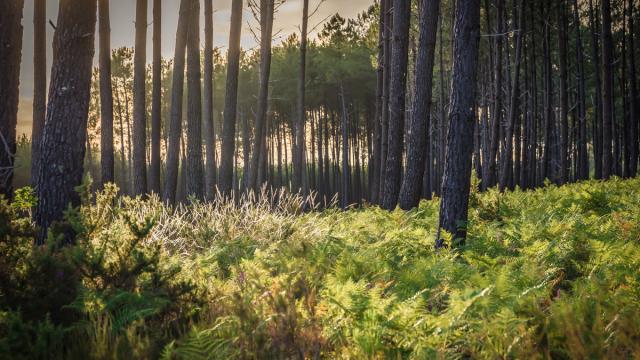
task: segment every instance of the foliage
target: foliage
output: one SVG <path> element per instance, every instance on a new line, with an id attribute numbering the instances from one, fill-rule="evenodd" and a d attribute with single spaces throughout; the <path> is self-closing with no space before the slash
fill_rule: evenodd
<path id="1" fill-rule="evenodd" d="M 640 180 L 614 180 L 504 194 L 494 191 L 473 194 L 467 245 L 458 253 L 434 248 L 439 201 L 423 202 L 417 210 L 388 212 L 373 207 L 343 212 L 331 209 L 320 212 L 301 213 L 303 199 L 282 194 L 228 203 L 220 200 L 168 209 L 156 197 L 145 200 L 116 197 L 116 188 L 108 187 L 79 209 L 68 212 L 67 220 L 78 234 L 75 245 L 31 250 L 29 223 L 18 210 L 1 203 L 3 238 L 0 274 L 17 285 L 10 291 L 2 287 L 0 322 L 0 357 L 90 357 L 94 358 L 161 357 L 168 359 L 291 358 L 631 358 L 640 353 L 640 300 Z M 42 304 L 40 286 L 50 291 L 63 284 L 44 285 L 50 273 L 42 263 L 70 269 L 75 291 L 66 304 L 50 304 L 45 312 L 35 313 L 29 304 Z"/>

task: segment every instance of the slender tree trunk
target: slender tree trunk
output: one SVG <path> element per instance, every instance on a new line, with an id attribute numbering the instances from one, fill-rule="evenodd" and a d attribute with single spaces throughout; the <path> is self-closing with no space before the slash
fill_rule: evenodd
<path id="1" fill-rule="evenodd" d="M 449 114 L 450 128 L 447 139 L 447 152 L 443 185 L 443 193 L 440 211 L 440 230 L 444 230 L 454 235 L 454 245 L 464 243 L 466 233 L 470 187 L 473 144 L 473 130 L 475 121 L 475 96 L 478 54 L 480 10 L 479 0 L 456 0 L 456 9 L 454 51 L 453 80 L 451 94 L 451 103 Z M 437 246 L 442 246 L 439 235 Z"/>
<path id="2" fill-rule="evenodd" d="M 22 54 L 22 40 L 23 28 L 21 24 L 23 13 L 23 0 L 0 2 L 0 50 L 0 105 L 0 196 L 3 195 L 7 198 L 11 198 L 13 193 L 13 178 L 16 147 L 16 132 L 19 97 L 19 79 Z"/>
<path id="3" fill-rule="evenodd" d="M 490 155 L 489 162 L 488 187 L 493 187 L 497 184 L 498 168 L 497 160 L 499 156 L 500 134 L 500 127 L 503 120 L 503 95 L 502 91 L 503 83 L 503 39 L 505 31 L 503 27 L 504 7 L 504 0 L 497 0 L 497 14 L 496 12 L 497 33 L 495 43 L 495 55 L 494 74 L 495 78 L 494 83 L 494 106 L 491 118 L 492 122 Z"/>
<path id="4" fill-rule="evenodd" d="M 374 132 L 372 162 L 370 163 L 369 170 L 371 173 L 371 192 L 370 201 L 374 204 L 378 203 L 379 193 L 380 195 L 381 159 L 382 146 L 381 141 L 381 129 L 383 106 L 384 65 L 385 29 L 386 24 L 387 0 L 380 0 L 380 12 L 378 26 L 378 53 L 376 75 L 376 101 L 375 99 L 376 111 L 374 121 Z"/>
<path id="5" fill-rule="evenodd" d="M 612 148 L 613 142 L 612 133 L 614 105 L 613 74 L 614 61 L 613 56 L 613 47 L 610 0 L 602 0 L 602 28 L 601 32 L 602 36 L 602 65 L 604 84 L 602 100 L 603 108 L 603 122 L 602 126 L 603 132 L 603 178 L 608 180 L 611 176 L 613 167 L 613 159 Z"/>
<path id="6" fill-rule="evenodd" d="M 596 70 L 594 74 L 595 90 L 595 95 L 594 99 L 595 111 L 592 127 L 592 134 L 594 153 L 595 179 L 602 179 L 603 175 L 603 145 L 602 147 L 603 135 L 602 123 L 603 115 L 603 104 L 601 72 L 601 57 L 599 47 L 598 35 L 600 26 L 598 20 L 599 17 L 593 5 L 593 0 L 589 0 L 589 16 L 591 39 L 592 59 Z"/>
<path id="7" fill-rule="evenodd" d="M 257 192 L 262 184 L 258 184 L 258 172 L 260 161 L 261 153 L 260 149 L 264 148 L 265 138 L 269 91 L 269 82 L 271 69 L 273 20 L 274 14 L 274 0 L 260 0 L 260 7 L 261 44 L 260 53 L 260 85 L 258 97 L 257 111 L 255 121 L 255 130 L 253 148 L 254 150 L 250 160 L 247 190 L 253 190 Z"/>
<path id="8" fill-rule="evenodd" d="M 213 97 L 214 93 L 213 75 L 214 71 L 213 48 L 213 0 L 204 0 L 205 13 L 204 22 L 205 20 L 204 29 L 205 39 L 204 48 L 204 77 L 203 94 L 204 98 L 203 107 L 203 127 L 206 150 L 205 167 L 205 194 L 207 199 L 210 200 L 214 198 L 216 192 L 215 188 L 216 184 L 216 145 L 215 134 Z"/>
<path id="9" fill-rule="evenodd" d="M 440 0 L 421 0 L 420 29 L 420 44 L 417 57 L 415 82 L 416 86 L 416 92 L 413 111 L 413 119 L 409 139 L 407 159 L 407 168 L 399 199 L 400 207 L 406 210 L 415 207 L 419 204 L 423 179 L 425 172 L 426 159 L 430 158 L 430 130 L 431 124 L 430 119 L 431 111 L 433 80 L 433 70 L 435 58 L 435 50 L 440 8 Z M 430 180 L 427 188 L 430 195 L 431 189 Z M 430 178 L 430 172 L 425 175 Z"/>
<path id="10" fill-rule="evenodd" d="M 147 175 L 146 152 L 146 93 L 145 89 L 146 73 L 146 56 L 147 14 L 147 0 L 137 0 L 136 5 L 136 20 L 135 25 L 136 29 L 134 63 L 134 90 L 133 94 L 134 110 L 133 133 L 133 166 L 134 170 L 133 185 L 134 195 L 143 195 L 147 193 Z"/>
<path id="11" fill-rule="evenodd" d="M 349 119 L 347 113 L 345 95 L 343 86 L 341 85 L 340 93 L 342 110 L 342 170 L 341 203 L 342 209 L 346 209 L 350 205 L 349 176 L 350 172 L 349 157 L 349 140 L 348 125 Z"/>
<path id="12" fill-rule="evenodd" d="M 586 91 L 583 48 L 581 25 L 578 4 L 578 0 L 573 0 L 573 15 L 576 32 L 576 48 L 577 78 L 578 94 L 577 98 L 578 102 L 577 106 L 578 114 L 578 135 L 577 142 L 578 162 L 577 176 L 579 180 L 585 180 L 589 178 L 589 163 L 587 149 L 587 142 L 588 144 L 587 133 L 586 104 Z"/>
<path id="13" fill-rule="evenodd" d="M 545 11 L 542 12 L 547 19 L 542 19 L 544 30 L 543 57 L 544 61 L 544 136 L 544 148 L 542 164 L 542 179 L 548 179 L 554 176 L 553 172 L 553 168 L 551 164 L 552 156 L 552 145 L 553 115 L 552 100 L 553 96 L 552 89 L 552 73 L 550 42 L 550 26 L 549 22 L 550 6 L 550 2 L 547 0 Z"/>
<path id="14" fill-rule="evenodd" d="M 81 198 L 74 188 L 81 184 L 84 171 L 83 165 L 86 148 L 86 132 L 88 116 L 96 18 L 96 0 L 60 0 L 57 24 L 54 39 L 54 55 L 51 76 L 47 114 L 41 147 L 40 171 L 38 176 L 37 189 L 38 204 L 33 218 L 40 230 L 37 237 L 38 244 L 43 244 L 50 225 L 63 218 L 63 214 L 69 205 L 78 206 Z M 67 233 L 67 241 L 72 241 L 73 234 Z"/>
<path id="15" fill-rule="evenodd" d="M 162 112 L 162 55 L 161 51 L 162 35 L 162 0 L 153 0 L 153 50 L 152 81 L 152 103 L 151 126 L 151 151 L 149 173 L 149 191 L 157 194 L 161 194 L 161 134 L 162 120 L 161 116 Z"/>
<path id="16" fill-rule="evenodd" d="M 384 43 L 383 48 L 384 57 L 383 62 L 383 79 L 381 125 L 381 146 L 380 169 L 379 192 L 378 197 L 379 203 L 382 204 L 385 190 L 386 166 L 388 151 L 388 138 L 389 117 L 390 113 L 389 108 L 390 94 L 391 72 L 391 54 L 392 50 L 391 35 L 391 29 L 393 25 L 393 15 L 392 0 L 381 0 L 385 5 L 385 11 L 384 15 L 385 21 L 383 39 Z"/>
<path id="17" fill-rule="evenodd" d="M 638 116 L 639 108 L 639 100 L 637 86 L 636 52 L 635 35 L 634 14 L 634 5 L 632 0 L 628 0 L 627 7 L 627 15 L 629 24 L 628 41 L 630 46 L 628 59 L 629 63 L 630 99 L 630 120 L 631 122 L 629 131 L 630 153 L 629 175 L 634 178 L 638 173 L 639 149 L 639 120 Z"/>
<path id="18" fill-rule="evenodd" d="M 559 181 L 561 185 L 569 181 L 570 166 L 569 157 L 569 129 L 568 114 L 569 110 L 568 77 L 568 66 L 567 62 L 568 52 L 567 48 L 568 46 L 567 33 L 568 31 L 566 7 L 566 0 L 561 0 L 557 2 L 558 25 L 559 29 L 558 34 L 559 47 L 560 95 L 560 167 Z"/>
<path id="19" fill-rule="evenodd" d="M 34 0 L 34 13 L 33 17 L 34 31 L 34 68 L 33 119 L 31 141 L 31 184 L 35 186 L 37 179 L 39 169 L 40 147 L 46 114 L 46 100 L 47 72 L 46 51 L 47 47 L 46 30 L 46 0 Z"/>
<path id="20" fill-rule="evenodd" d="M 408 57 L 410 14 L 410 0 L 394 0 L 393 41 L 390 89 L 390 110 L 388 136 L 388 152 L 386 161 L 383 206 L 387 210 L 395 209 L 398 199 L 402 178 L 402 161 L 405 113 L 405 103 Z"/>
<path id="21" fill-rule="evenodd" d="M 232 0 L 231 26 L 229 41 L 227 77 L 223 126 L 221 164 L 219 184 L 219 189 L 225 196 L 229 196 L 233 188 L 232 184 L 233 180 L 233 163 L 235 144 L 237 105 L 240 51 L 240 40 L 242 24 L 242 14 L 243 0 Z"/>
<path id="22" fill-rule="evenodd" d="M 110 18 L 109 0 L 99 0 L 99 44 L 100 50 L 99 57 L 100 73 L 101 127 L 101 142 L 100 146 L 101 164 L 101 186 L 114 181 L 114 151 L 113 128 L 113 101 L 111 71 Z"/>
<path id="23" fill-rule="evenodd" d="M 304 159 L 305 149 L 305 124 L 306 118 L 305 97 L 306 75 L 307 36 L 309 0 L 303 0 L 303 11 L 300 48 L 300 62 L 297 101 L 297 115 L 295 125 L 295 135 L 296 139 L 293 157 L 294 162 L 293 173 L 293 192 L 302 192 L 304 184 L 305 163 Z"/>
<path id="24" fill-rule="evenodd" d="M 176 35 L 176 43 L 174 51 L 174 62 L 172 88 L 171 113 L 169 128 L 167 156 L 167 171 L 164 192 L 164 201 L 170 204 L 175 204 L 178 185 L 178 181 L 182 131 L 182 121 L 185 65 L 185 58 L 188 27 L 188 21 L 190 0 L 181 0 Z"/>
<path id="25" fill-rule="evenodd" d="M 204 194 L 203 187 L 204 174 L 203 174 L 202 151 L 202 108 L 201 85 L 200 54 L 200 43 L 199 39 L 200 29 L 199 21 L 200 17 L 200 0 L 191 0 L 189 20 L 189 29 L 187 33 L 187 68 L 188 104 L 187 127 L 187 170 L 188 174 L 186 188 L 188 196 L 198 199 L 202 199 Z"/>

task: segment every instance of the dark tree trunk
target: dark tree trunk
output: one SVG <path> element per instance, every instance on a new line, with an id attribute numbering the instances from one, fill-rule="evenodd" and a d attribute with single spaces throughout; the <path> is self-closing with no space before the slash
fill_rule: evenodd
<path id="1" fill-rule="evenodd" d="M 240 49 L 240 41 L 242 25 L 242 16 L 243 0 L 232 0 L 231 27 L 229 43 L 225 103 L 222 136 L 222 148 L 219 189 L 223 195 L 230 196 L 233 189 L 233 176 L 236 123 L 239 71 Z"/>
<path id="2" fill-rule="evenodd" d="M 99 55 L 100 73 L 101 125 L 101 142 L 100 146 L 101 162 L 101 186 L 114 181 L 114 150 L 113 127 L 113 101 L 111 71 L 110 18 L 109 0 L 99 0 L 99 44 L 100 50 Z"/>
<path id="3" fill-rule="evenodd" d="M 213 75 L 214 71 L 213 48 L 213 0 L 204 0 L 205 11 L 205 15 L 204 19 L 205 23 L 204 64 L 204 79 L 203 94 L 204 98 L 203 107 L 203 127 L 206 150 L 205 179 L 205 190 L 206 198 L 210 200 L 214 198 L 216 191 L 216 147 L 214 117 L 214 92 Z"/>
<path id="4" fill-rule="evenodd" d="M 602 66 L 604 85 L 602 100 L 603 108 L 602 126 L 603 138 L 603 178 L 608 179 L 611 177 L 613 168 L 613 155 L 612 150 L 613 142 L 612 133 L 614 105 L 613 72 L 614 63 L 613 52 L 613 47 L 610 0 L 602 0 L 602 28 L 601 32 L 602 36 Z"/>
<path id="5" fill-rule="evenodd" d="M 146 137 L 146 93 L 145 89 L 146 73 L 146 62 L 147 8 L 147 0 L 137 0 L 136 5 L 136 18 L 135 25 L 136 29 L 134 62 L 133 109 L 134 113 L 133 126 L 133 187 L 134 195 L 143 195 L 147 193 Z"/>
<path id="6" fill-rule="evenodd" d="M 59 11 L 53 46 L 54 52 L 47 114 L 41 147 L 40 171 L 38 176 L 37 189 L 38 204 L 34 216 L 35 222 L 39 228 L 37 243 L 44 244 L 49 226 L 63 218 L 63 214 L 69 205 L 78 206 L 81 199 L 75 188 L 81 184 L 84 170 L 83 165 L 86 148 L 86 133 L 88 116 L 96 18 L 96 0 L 60 0 Z M 72 241 L 70 232 L 67 236 L 67 241 Z"/>
<path id="7" fill-rule="evenodd" d="M 350 172 L 349 157 L 349 139 L 348 124 L 349 120 L 346 107 L 346 103 L 344 89 L 341 84 L 341 92 L 342 122 L 341 126 L 342 132 L 342 170 L 341 203 L 342 209 L 346 209 L 350 204 L 349 177 Z"/>
<path id="8" fill-rule="evenodd" d="M 631 123 L 628 131 L 629 137 L 629 146 L 630 150 L 629 169 L 631 177 L 635 177 L 638 173 L 639 150 L 638 133 L 638 127 L 640 119 L 638 118 L 639 104 L 637 85 L 637 73 L 635 56 L 636 52 L 634 30 L 635 32 L 634 17 L 634 6 L 632 0 L 628 0 L 627 7 L 627 16 L 629 24 L 628 38 L 629 48 L 629 77 L 630 87 L 629 91 L 630 99 L 630 110 L 629 114 Z"/>
<path id="9" fill-rule="evenodd" d="M 162 0 L 153 0 L 153 37 L 152 100 L 151 129 L 151 151 L 149 173 L 149 191 L 157 194 L 161 194 L 161 133 L 162 121 L 161 117 L 162 107 L 162 59 L 161 46 L 162 36 L 161 32 L 162 26 Z"/>
<path id="10" fill-rule="evenodd" d="M 560 171 L 558 178 L 560 184 L 566 184 L 569 180 L 570 167 L 569 156 L 569 128 L 568 115 L 569 111 L 568 76 L 568 66 L 567 62 L 568 52 L 567 48 L 568 46 L 567 33 L 568 31 L 566 7 L 566 0 L 561 0 L 557 2 L 558 8 L 556 9 L 558 16 L 558 33 L 559 49 L 560 95 L 560 157 L 559 161 Z"/>
<path id="11" fill-rule="evenodd" d="M 31 184 L 35 186 L 37 179 L 39 169 L 40 147 L 46 114 L 46 101 L 47 71 L 46 52 L 47 48 L 46 29 L 46 0 L 35 0 L 33 20 L 34 28 L 34 70 L 33 115 L 32 133 L 31 138 L 32 144 L 31 149 Z"/>
<path id="12" fill-rule="evenodd" d="M 547 0 L 545 11 L 542 12 L 547 19 L 542 19 L 544 30 L 543 55 L 544 63 L 544 139 L 544 150 L 542 164 L 542 180 L 552 178 L 555 174 L 552 165 L 552 155 L 553 117 L 553 106 L 552 101 L 553 97 L 552 86 L 552 70 L 550 44 L 550 27 L 549 18 L 551 13 L 549 0 Z"/>
<path id="13" fill-rule="evenodd" d="M 202 199 L 204 194 L 203 189 L 203 181 L 204 179 L 202 157 L 202 108 L 201 85 L 200 54 L 200 43 L 199 39 L 200 29 L 199 23 L 200 15 L 200 0 L 191 0 L 189 20 L 189 29 L 187 33 L 187 71 L 188 101 L 187 128 L 187 169 L 188 173 L 186 186 L 187 196 Z"/>
<path id="14" fill-rule="evenodd" d="M 305 150 L 305 124 L 306 118 L 305 97 L 306 75 L 307 36 L 309 0 L 303 0 L 303 11 L 300 48 L 300 62 L 297 101 L 297 115 L 295 124 L 295 135 L 296 139 L 293 157 L 294 162 L 293 173 L 293 192 L 302 192 L 304 184 L 305 164 L 304 158 Z"/>
<path id="15" fill-rule="evenodd" d="M 491 119 L 491 143 L 489 163 L 488 183 L 487 187 L 493 187 L 497 184 L 498 170 L 498 166 L 497 161 L 499 156 L 500 134 L 500 129 L 503 119 L 503 94 L 502 90 L 503 84 L 503 39 L 505 30 L 504 27 L 504 0 L 497 0 L 497 11 L 496 16 L 497 30 L 497 34 L 495 42 L 494 73 L 495 78 L 494 83 L 494 94 L 493 109 Z"/>
<path id="16" fill-rule="evenodd" d="M 457 0 L 456 5 L 454 55 L 451 95 L 451 104 L 449 112 L 450 125 L 447 140 L 447 151 L 443 184 L 443 193 L 440 211 L 440 230 L 444 230 L 454 235 L 454 245 L 465 242 L 470 188 L 473 143 L 473 131 L 476 118 L 474 110 L 478 54 L 480 10 L 479 0 Z M 442 246 L 440 236 L 438 236 L 438 245 Z"/>
<path id="17" fill-rule="evenodd" d="M 383 106 L 384 65 L 385 29 L 386 24 L 387 0 L 380 0 L 380 12 L 378 26 L 378 53 L 376 75 L 376 96 L 375 101 L 376 109 L 374 121 L 373 148 L 372 160 L 369 166 L 369 170 L 371 178 L 371 189 L 370 202 L 374 204 L 378 203 L 379 193 L 380 195 L 381 157 L 382 148 L 381 139 L 381 129 Z"/>
<path id="18" fill-rule="evenodd" d="M 595 107 L 595 112 L 592 127 L 592 134 L 594 153 L 595 179 L 602 179 L 603 175 L 603 148 L 602 144 L 603 138 L 603 130 L 602 126 L 603 112 L 603 104 L 601 72 L 601 57 L 599 49 L 598 33 L 600 26 L 598 20 L 599 17 L 593 5 L 593 0 L 589 0 L 589 15 L 591 39 L 592 57 L 596 71 L 594 75 L 595 89 L 595 95 L 594 99 Z"/>
<path id="19" fill-rule="evenodd" d="M 22 40 L 23 28 L 21 24 L 23 13 L 23 0 L 0 2 L 0 50 L 0 105 L 0 194 L 8 198 L 12 197 L 13 190 L 12 186 L 16 148 L 16 136 L 17 116 L 19 100 L 19 81 L 22 52 Z"/>
<path id="20" fill-rule="evenodd" d="M 402 175 L 402 167 L 405 112 L 405 103 L 408 57 L 410 14 L 410 0 L 394 0 L 393 39 L 390 90 L 390 101 L 388 139 L 388 152 L 386 161 L 383 204 L 384 209 L 391 210 L 396 207 L 400 190 Z"/>
<path id="21" fill-rule="evenodd" d="M 589 178 L 589 162 L 587 148 L 588 141 L 587 136 L 586 101 L 586 90 L 585 79 L 584 60 L 581 25 L 578 4 L 578 0 L 573 0 L 573 18 L 576 31 L 576 47 L 577 79 L 578 94 L 577 95 L 578 126 L 577 147 L 577 178 L 580 180 L 585 180 Z"/>
<path id="22" fill-rule="evenodd" d="M 171 106 L 171 115 L 169 127 L 167 158 L 167 171 L 164 192 L 164 201 L 173 204 L 175 203 L 178 184 L 179 167 L 181 146 L 182 128 L 183 95 L 184 91 L 184 80 L 185 58 L 188 27 L 188 20 L 190 0 L 181 0 L 176 35 L 176 43 L 174 51 L 174 59 Z"/>
<path id="23" fill-rule="evenodd" d="M 433 70 L 435 58 L 435 49 L 440 7 L 440 0 L 421 0 L 420 29 L 420 44 L 417 57 L 415 82 L 416 90 L 408 147 L 407 160 L 407 169 L 399 198 L 400 208 L 407 210 L 417 206 L 420 199 L 424 176 L 431 177 L 431 172 L 425 174 L 426 159 L 430 158 L 430 130 L 431 124 L 430 119 L 431 111 L 433 80 Z M 426 191 L 431 192 L 430 180 Z"/>
<path id="24" fill-rule="evenodd" d="M 255 130 L 253 148 L 254 150 L 251 157 L 248 175 L 248 183 L 247 190 L 253 190 L 257 192 L 262 184 L 258 184 L 258 171 L 260 163 L 261 150 L 264 146 L 266 139 L 266 126 L 269 90 L 270 71 L 271 71 L 273 19 L 274 15 L 274 0 L 260 0 L 260 7 L 261 44 L 260 53 L 260 85 L 258 97 L 257 111 L 255 119 Z"/>
<path id="25" fill-rule="evenodd" d="M 392 50 L 391 33 L 391 29 L 393 25 L 393 13 L 392 0 L 382 0 L 385 4 L 385 14 L 384 12 L 385 21 L 383 39 L 384 43 L 383 48 L 384 57 L 383 62 L 383 86 L 382 93 L 381 128 L 381 141 L 380 174 L 378 199 L 380 204 L 382 204 L 385 191 L 386 165 L 388 150 L 388 132 L 390 111 L 389 110 L 390 93 L 391 71 L 391 54 Z"/>

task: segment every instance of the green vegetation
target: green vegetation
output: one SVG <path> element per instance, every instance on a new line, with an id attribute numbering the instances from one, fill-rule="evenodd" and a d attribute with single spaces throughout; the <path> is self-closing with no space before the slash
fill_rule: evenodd
<path id="1" fill-rule="evenodd" d="M 115 188 L 108 188 L 93 199 L 85 196 L 85 206 L 67 212 L 67 221 L 52 230 L 47 247 L 32 248 L 33 228 L 28 218 L 35 200 L 27 189 L 18 192 L 12 205 L 0 204 L 0 358 L 165 358 L 169 359 L 290 358 L 588 358 L 631 358 L 640 352 L 640 180 L 615 180 L 608 182 L 588 182 L 527 192 L 472 194 L 468 245 L 459 251 L 433 250 L 438 202 L 423 202 L 418 210 L 389 212 L 374 208 L 300 213 L 300 198 L 283 196 L 275 207 L 267 201 L 236 206 L 220 202 L 167 209 L 155 198 L 145 201 L 118 197 Z M 77 233 L 75 244 L 63 246 L 58 239 L 70 231 Z"/>

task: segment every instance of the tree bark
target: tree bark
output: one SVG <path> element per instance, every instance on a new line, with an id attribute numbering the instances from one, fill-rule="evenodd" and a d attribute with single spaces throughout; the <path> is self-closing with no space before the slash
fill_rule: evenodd
<path id="1" fill-rule="evenodd" d="M 205 195 L 208 200 L 215 198 L 216 188 L 216 148 L 215 130 L 214 119 L 214 82 L 213 35 L 213 0 L 204 0 L 205 13 L 204 22 L 205 45 L 204 54 L 204 79 L 203 94 L 204 98 L 203 109 L 203 127 L 206 150 L 205 177 Z"/>
<path id="2" fill-rule="evenodd" d="M 101 141 L 100 145 L 101 165 L 101 186 L 114 181 L 114 150 L 113 127 L 113 99 L 111 74 L 110 15 L 109 0 L 99 0 L 99 45 L 100 49 L 99 58 L 100 73 L 101 125 Z"/>
<path id="3" fill-rule="evenodd" d="M 242 24 L 242 14 L 243 0 L 232 0 L 231 24 L 231 28 L 229 40 L 229 48 L 228 52 L 226 89 L 224 113 L 222 136 L 222 148 L 219 189 L 223 195 L 230 196 L 233 189 L 233 176 L 236 123 L 239 69 L 240 51 L 240 40 Z"/>
<path id="4" fill-rule="evenodd" d="M 413 112 L 413 117 L 409 139 L 407 157 L 407 169 L 400 193 L 399 202 L 401 208 L 407 210 L 418 206 L 421 195 L 424 175 L 430 179 L 431 173 L 425 173 L 426 159 L 431 157 L 430 146 L 431 109 L 433 82 L 433 71 L 435 59 L 435 50 L 440 8 L 440 0 L 422 0 L 420 4 L 420 42 L 416 66 L 416 74 L 415 78 L 416 90 Z M 431 192 L 430 180 L 426 191 Z"/>
<path id="5" fill-rule="evenodd" d="M 162 51 L 161 47 L 162 41 L 162 0 L 153 0 L 153 50 L 152 81 L 152 103 L 151 126 L 151 151 L 149 173 L 149 191 L 157 194 L 161 194 L 161 137 L 162 117 L 161 113 L 162 109 Z"/>
<path id="6" fill-rule="evenodd" d="M 407 76 L 410 14 L 410 0 L 394 0 L 393 41 L 390 87 L 390 101 L 388 139 L 388 152 L 386 161 L 383 206 L 387 211 L 396 208 L 401 185 L 405 112 L 405 101 Z"/>
<path id="7" fill-rule="evenodd" d="M 40 147 L 46 114 L 46 101 L 47 71 L 46 52 L 47 48 L 46 29 L 46 0 L 34 0 L 34 14 L 33 18 L 34 30 L 34 70 L 33 119 L 31 141 L 31 184 L 35 186 L 37 179 L 39 169 Z"/>
<path id="8" fill-rule="evenodd" d="M 137 0 L 136 5 L 136 19 L 135 23 L 136 33 L 135 39 L 133 101 L 134 102 L 133 137 L 133 169 L 134 167 L 133 185 L 134 195 L 143 195 L 147 193 L 147 174 L 146 151 L 146 93 L 145 89 L 146 75 L 146 46 L 147 24 L 147 0 Z"/>
<path id="9" fill-rule="evenodd" d="M 185 59 L 188 25 L 189 5 L 191 0 L 181 0 L 176 35 L 176 43 L 174 53 L 174 62 L 172 88 L 171 111 L 171 115 L 169 129 L 167 156 L 167 171 L 164 192 L 164 201 L 170 204 L 175 204 L 178 182 L 180 153 L 181 149 L 183 98 L 184 88 L 184 79 Z"/>
<path id="10" fill-rule="evenodd" d="M 378 199 L 380 204 L 382 204 L 385 190 L 386 168 L 386 161 L 388 153 L 388 143 L 389 109 L 390 89 L 391 75 L 391 54 L 392 50 L 391 37 L 391 29 L 393 25 L 393 13 L 392 0 L 381 0 L 385 5 L 385 11 L 384 15 L 385 21 L 383 39 L 384 43 L 383 48 L 384 57 L 383 62 L 383 79 L 382 102 L 381 127 L 381 139 L 380 174 Z"/>
<path id="11" fill-rule="evenodd" d="M 190 14 L 189 29 L 187 33 L 187 71 L 188 101 L 187 128 L 187 181 L 186 188 L 188 197 L 193 197 L 196 199 L 203 199 L 203 181 L 204 179 L 202 157 L 202 108 L 201 85 L 200 54 L 200 43 L 199 39 L 200 27 L 199 23 L 200 15 L 200 0 L 191 0 Z"/>
<path id="12" fill-rule="evenodd" d="M 567 48 L 568 46 L 567 34 L 568 30 L 566 8 L 566 0 L 561 0 L 557 2 L 558 25 L 559 57 L 560 87 L 560 156 L 559 162 L 560 164 L 560 173 L 558 179 L 560 184 L 566 184 L 569 180 L 570 167 L 569 156 L 569 129 L 568 114 L 569 110 L 568 87 L 568 66 L 567 62 L 568 52 Z"/>
<path id="13" fill-rule="evenodd" d="M 11 198 L 13 193 L 13 178 L 16 147 L 16 136 L 17 116 L 19 100 L 19 79 L 22 54 L 22 40 L 23 28 L 21 24 L 23 13 L 23 0 L 3 1 L 0 5 L 0 51 L 0 86 L 0 196 L 3 195 L 7 198 Z"/>
<path id="14" fill-rule="evenodd" d="M 293 177 L 293 193 L 303 192 L 305 167 L 306 167 L 304 159 L 306 141 L 305 140 L 305 129 L 306 115 L 305 98 L 306 76 L 307 37 L 308 17 L 309 0 L 303 0 L 303 10 L 300 49 L 300 60 L 297 101 L 297 113 L 295 129 L 295 134 L 296 140 L 293 158 L 294 162 Z"/>
<path id="15" fill-rule="evenodd" d="M 271 53 L 274 10 L 274 0 L 261 0 L 260 5 L 261 42 L 260 53 L 260 85 L 258 97 L 257 111 L 255 121 L 255 130 L 253 147 L 254 151 L 251 157 L 249 169 L 247 190 L 253 190 L 257 192 L 262 184 L 258 184 L 258 173 L 261 151 L 264 146 L 265 142 L 266 125 L 268 102 L 272 52 Z"/>
<path id="16" fill-rule="evenodd" d="M 86 148 L 86 133 L 88 116 L 96 18 L 96 0 L 61 0 L 59 4 L 59 12 L 53 45 L 54 51 L 47 115 L 41 146 L 40 168 L 37 185 L 38 204 L 33 218 L 39 229 L 37 239 L 37 244 L 44 244 L 49 226 L 63 218 L 63 214 L 69 205 L 78 206 L 81 199 L 75 188 L 82 183 L 83 165 Z M 72 241 L 72 233 L 67 233 L 67 241 Z"/>
<path id="17" fill-rule="evenodd" d="M 637 84 L 637 74 L 635 54 L 636 54 L 635 39 L 634 11 L 633 1 L 629 0 L 627 6 L 627 16 L 629 24 L 628 41 L 630 45 L 628 62 L 629 60 L 630 102 L 630 120 L 631 122 L 629 131 L 630 155 L 629 172 L 631 177 L 637 176 L 638 172 L 639 150 L 639 128 L 638 128 L 640 119 L 638 119 L 639 103 Z"/>
<path id="18" fill-rule="evenodd" d="M 613 115 L 614 108 L 613 99 L 614 92 L 613 85 L 613 48 L 611 11 L 610 0 L 602 0 L 602 27 L 601 31 L 602 37 L 602 69 L 603 73 L 604 87 L 602 96 L 603 112 L 602 121 L 603 145 L 603 178 L 608 180 L 611 176 L 613 167 L 613 156 L 612 151 L 613 141 L 612 137 Z"/>
<path id="19" fill-rule="evenodd" d="M 445 230 L 454 236 L 454 245 L 463 244 L 466 237 L 472 161 L 474 124 L 476 120 L 474 107 L 475 101 L 478 53 L 480 10 L 479 0 L 457 0 L 456 5 L 454 55 L 451 95 L 451 104 L 449 112 L 450 128 L 447 139 L 447 152 L 443 185 L 443 193 L 440 211 L 440 230 Z M 438 246 L 442 246 L 440 236 L 438 236 Z"/>

